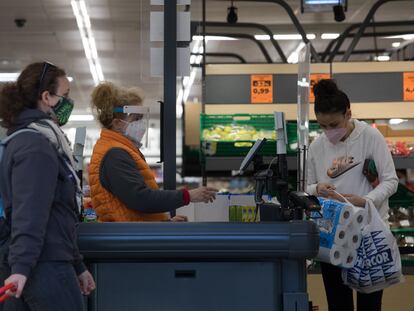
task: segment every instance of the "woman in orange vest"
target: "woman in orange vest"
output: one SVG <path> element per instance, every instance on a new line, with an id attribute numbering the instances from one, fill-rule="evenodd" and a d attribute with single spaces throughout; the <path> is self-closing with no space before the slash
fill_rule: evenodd
<path id="1" fill-rule="evenodd" d="M 215 199 L 216 189 L 203 187 L 192 190 L 159 190 L 152 172 L 139 148 L 141 147 L 141 141 L 147 129 L 143 115 L 145 108 L 141 106 L 143 99 L 140 90 L 133 88 L 129 89 L 118 87 L 111 83 L 105 82 L 97 86 L 92 93 L 92 106 L 96 110 L 99 121 L 103 128 L 99 139 L 94 147 L 91 159 L 89 175 L 92 203 L 99 220 L 104 222 L 153 221 L 165 221 L 170 219 L 169 212 L 193 202 L 211 202 Z M 171 221 L 187 221 L 184 216 L 175 216 Z"/>

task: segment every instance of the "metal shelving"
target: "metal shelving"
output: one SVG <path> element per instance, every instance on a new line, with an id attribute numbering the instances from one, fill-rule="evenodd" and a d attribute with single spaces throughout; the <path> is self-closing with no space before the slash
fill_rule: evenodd
<path id="1" fill-rule="evenodd" d="M 218 172 L 222 171 L 225 172 L 229 171 L 238 170 L 243 159 L 243 157 L 205 157 L 205 167 L 207 172 Z M 401 169 L 414 168 L 414 157 L 393 157 L 396 169 Z M 288 168 L 291 170 L 297 170 L 297 158 L 294 156 L 288 156 Z M 264 157 L 264 163 L 270 163 L 272 157 Z"/>

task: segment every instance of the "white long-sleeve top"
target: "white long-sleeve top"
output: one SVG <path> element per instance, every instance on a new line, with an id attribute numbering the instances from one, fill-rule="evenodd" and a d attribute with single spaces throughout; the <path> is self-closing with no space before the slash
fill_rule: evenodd
<path id="1" fill-rule="evenodd" d="M 316 195 L 316 187 L 318 183 L 327 183 L 335 185 L 337 192 L 344 194 L 351 194 L 360 196 L 371 201 L 377 208 L 382 219 L 387 222 L 389 209 L 388 200 L 390 196 L 396 192 L 398 184 L 398 177 L 397 177 L 393 160 L 384 138 L 380 132 L 376 129 L 371 127 L 366 123 L 358 120 L 353 120 L 355 127 L 349 137 L 344 141 L 334 145 L 329 141 L 324 133 L 312 143 L 309 148 L 308 159 L 308 186 L 307 191 L 311 194 Z M 365 159 L 371 159 L 375 162 L 379 178 L 379 185 L 374 189 L 367 179 L 363 174 L 363 167 Z M 338 160 L 351 168 L 336 178 L 334 172 L 337 167 Z"/>

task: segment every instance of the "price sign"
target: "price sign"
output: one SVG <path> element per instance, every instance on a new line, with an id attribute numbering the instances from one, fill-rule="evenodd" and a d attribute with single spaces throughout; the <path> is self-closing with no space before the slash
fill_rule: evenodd
<path id="1" fill-rule="evenodd" d="M 254 104 L 273 103 L 273 75 L 251 75 L 251 103 Z"/>
<path id="2" fill-rule="evenodd" d="M 319 81 L 323 79 L 330 79 L 330 74 L 324 73 L 322 74 L 310 74 L 310 85 L 309 102 L 314 104 L 315 98 L 313 90 L 313 86 Z"/>
<path id="3" fill-rule="evenodd" d="M 405 72 L 403 78 L 403 87 L 404 101 L 414 101 L 414 72 Z"/>

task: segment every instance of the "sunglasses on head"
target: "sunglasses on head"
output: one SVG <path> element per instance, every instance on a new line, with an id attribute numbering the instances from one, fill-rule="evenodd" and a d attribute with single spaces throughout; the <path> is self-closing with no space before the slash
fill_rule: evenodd
<path id="1" fill-rule="evenodd" d="M 43 81 L 49 68 L 53 67 L 57 67 L 55 65 L 49 62 L 45 61 L 43 64 L 42 74 L 41 74 L 39 82 L 39 95 L 41 95 L 42 88 L 43 84 Z"/>

